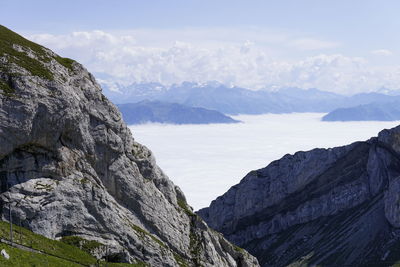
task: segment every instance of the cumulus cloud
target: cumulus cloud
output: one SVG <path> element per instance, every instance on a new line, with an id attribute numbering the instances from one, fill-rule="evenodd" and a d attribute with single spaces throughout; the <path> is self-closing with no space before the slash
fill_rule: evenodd
<path id="1" fill-rule="evenodd" d="M 371 51 L 372 54 L 382 56 L 390 56 L 394 54 L 389 50 L 385 49 L 377 49 L 379 50 L 375 50 Z"/>
<path id="2" fill-rule="evenodd" d="M 269 36 L 264 39 L 247 33 L 246 37 L 254 37 L 255 42 L 251 39 L 233 42 L 212 42 L 189 41 L 194 33 L 187 32 L 185 40 L 172 42 L 163 36 L 163 42 L 157 42 L 157 37 L 144 34 L 143 31 L 133 32 L 108 33 L 103 31 L 92 31 L 88 32 L 77 32 L 61 35 L 38 34 L 27 37 L 46 46 L 65 56 L 76 59 L 84 64 L 92 72 L 102 74 L 101 78 L 110 82 L 117 82 L 123 84 L 146 82 L 158 82 L 168 85 L 185 81 L 202 82 L 215 80 L 225 84 L 239 86 L 253 89 L 292 86 L 303 88 L 315 88 L 342 93 L 352 93 L 372 90 L 384 86 L 390 88 L 400 88 L 399 68 L 381 70 L 375 67 L 370 66 L 365 59 L 356 57 L 349 57 L 339 54 L 322 54 L 315 56 L 308 56 L 301 60 L 291 61 L 276 58 L 272 46 L 283 42 L 288 46 L 294 46 L 298 49 L 308 50 L 329 49 L 339 45 L 336 43 L 326 42 L 311 38 L 294 38 L 282 35 L 275 35 Z"/>

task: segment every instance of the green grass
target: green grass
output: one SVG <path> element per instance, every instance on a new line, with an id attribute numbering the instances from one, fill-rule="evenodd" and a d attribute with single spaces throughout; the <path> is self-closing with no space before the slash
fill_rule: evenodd
<path id="1" fill-rule="evenodd" d="M 180 200 L 178 197 L 177 202 L 180 208 L 182 208 L 183 211 L 189 216 L 196 216 L 188 206 L 188 205 L 185 200 L 181 199 Z"/>
<path id="2" fill-rule="evenodd" d="M 8 96 L 12 96 L 14 94 L 15 90 L 15 89 L 11 87 L 9 83 L 0 79 L 0 89 L 4 95 Z"/>
<path id="3" fill-rule="evenodd" d="M 65 58 L 58 56 L 57 55 L 54 59 L 60 64 L 67 68 L 68 69 L 72 71 L 73 70 L 73 66 L 72 66 L 75 61 L 69 58 Z"/>
<path id="4" fill-rule="evenodd" d="M 8 245 L 0 243 L 0 250 L 5 249 L 11 259 L 7 260 L 4 257 L 0 256 L 0 266 L 9 267 L 55 267 L 53 266 L 62 267 L 73 267 L 77 266 L 81 267 L 82 265 L 62 259 L 48 255 L 31 252 L 12 247 Z M 150 266 L 142 262 L 137 263 L 133 264 L 121 263 L 114 263 L 101 261 L 99 265 L 102 267 L 148 267 Z"/>
<path id="5" fill-rule="evenodd" d="M 23 267 L 28 266 L 35 266 L 39 267 L 46 266 L 80 266 L 85 265 L 87 266 L 95 264 L 98 260 L 87 252 L 104 245 L 98 242 L 86 240 L 76 236 L 71 236 L 63 237 L 61 241 L 53 240 L 34 233 L 22 227 L 17 226 L 13 224 L 13 238 L 14 242 L 45 252 L 54 256 L 30 252 L 16 248 L 0 243 L 0 250 L 4 248 L 10 256 L 9 261 L 0 256 L 0 266 L 19 266 Z M 149 266 L 143 262 L 140 262 L 132 264 L 122 263 L 116 263 L 100 261 L 100 266 L 119 267 L 144 267 Z M 9 223 L 0 220 L 0 238 L 9 239 L 9 233 L 10 227 Z M 82 249 L 77 248 L 82 246 Z M 62 258 L 64 259 L 57 258 L 57 256 Z M 73 263 L 77 262 L 81 264 Z"/>
<path id="6" fill-rule="evenodd" d="M 192 259 L 196 265 L 197 266 L 201 266 L 200 261 L 200 256 L 202 249 L 201 244 L 202 246 L 202 241 L 199 235 L 191 229 L 190 236 L 189 234 L 190 241 L 189 246 L 190 252 L 192 256 Z"/>
<path id="7" fill-rule="evenodd" d="M 242 248 L 234 244 L 232 244 L 235 251 L 239 252 L 240 253 L 245 253 L 245 250 Z"/>
<path id="8" fill-rule="evenodd" d="M 53 183 L 49 184 L 43 184 L 39 182 L 36 182 L 36 183 L 34 187 L 35 189 L 40 190 L 44 190 L 48 192 L 52 190 L 53 190 Z"/>
<path id="9" fill-rule="evenodd" d="M 120 263 L 112 263 L 108 262 L 108 263 L 103 262 L 99 265 L 102 266 L 102 267 L 107 265 L 107 267 L 149 267 L 149 265 L 143 262 L 135 263 L 136 264 Z"/>
<path id="10" fill-rule="evenodd" d="M 79 180 L 81 181 L 80 182 L 82 185 L 87 183 L 91 181 L 87 178 L 83 178 Z"/>
<path id="11" fill-rule="evenodd" d="M 64 242 L 65 243 L 78 248 L 90 254 L 97 249 L 104 246 L 104 244 L 98 242 L 93 240 L 87 240 L 83 238 L 76 236 L 63 236 L 60 241 Z"/>
<path id="12" fill-rule="evenodd" d="M 178 206 L 179 206 L 190 219 L 189 249 L 192 257 L 192 261 L 194 262 L 196 266 L 202 266 L 200 263 L 200 256 L 202 249 L 202 240 L 201 236 L 197 233 L 195 231 L 195 221 L 199 219 L 198 215 L 195 214 L 189 207 L 186 201 L 183 199 L 178 198 L 177 201 Z M 184 266 L 186 265 L 181 265 Z"/>
<path id="13" fill-rule="evenodd" d="M 186 260 L 185 260 L 178 254 L 174 252 L 173 255 L 176 262 L 180 267 L 189 267 L 189 266 Z"/>
<path id="14" fill-rule="evenodd" d="M 45 62 L 49 62 L 50 58 L 46 54 L 42 47 L 34 43 L 27 40 L 21 36 L 2 26 L 0 26 L 0 56 L 6 56 L 9 63 L 14 63 L 28 71 L 33 75 L 49 80 L 53 80 L 54 79 L 53 75 L 44 65 L 41 61 Z M 31 49 L 35 54 L 39 60 L 29 57 L 26 53 L 17 51 L 13 47 L 14 44 L 27 48 Z"/>
<path id="15" fill-rule="evenodd" d="M 46 238 L 46 237 L 36 234 L 24 228 L 13 225 L 13 232 L 14 242 L 30 247 L 37 250 L 43 251 L 49 254 L 57 256 L 75 261 L 88 265 L 92 264 L 96 262 L 95 258 L 89 254 L 77 248 L 66 243 Z M 0 224 L 0 234 L 1 238 L 9 239 L 9 223 L 1 221 Z"/>
<path id="16" fill-rule="evenodd" d="M 68 267 L 81 266 L 83 265 L 73 263 L 65 260 L 50 256 L 42 254 L 34 253 L 12 247 L 5 244 L 0 244 L 0 250 L 4 248 L 11 258 L 7 261 L 4 257 L 0 256 L 0 266 L 9 267 L 7 266 L 17 267 L 15 266 L 22 267 L 44 267 L 49 266 Z"/>
<path id="17" fill-rule="evenodd" d="M 153 235 L 148 232 L 140 227 L 134 224 L 131 224 L 132 229 L 137 232 L 142 239 L 144 239 L 146 236 L 150 238 L 161 246 L 161 247 L 166 248 L 168 247 L 160 240 Z"/>
<path id="18" fill-rule="evenodd" d="M 16 33 L 3 26 L 0 25 L 0 56 L 5 56 L 9 63 L 13 63 L 21 67 L 30 72 L 33 76 L 37 76 L 47 80 L 54 80 L 54 74 L 43 64 L 49 62 L 53 59 L 68 69 L 72 70 L 72 65 L 74 61 L 71 59 L 59 57 L 60 56 L 53 57 L 45 51 L 44 47 L 41 46 L 24 38 Z M 13 45 L 18 45 L 33 52 L 37 58 L 37 59 L 29 57 L 25 52 L 20 52 L 13 48 Z M 11 74 L 8 66 L 2 66 L 2 70 L 7 73 Z"/>

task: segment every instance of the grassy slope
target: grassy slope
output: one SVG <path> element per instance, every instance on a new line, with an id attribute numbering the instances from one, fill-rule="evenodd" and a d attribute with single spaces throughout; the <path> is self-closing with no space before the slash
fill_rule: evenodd
<path id="1" fill-rule="evenodd" d="M 0 249 L 5 249 L 8 254 L 10 255 L 10 259 L 8 260 L 0 256 L 0 266 L 18 266 L 22 267 L 29 266 L 57 266 L 61 267 L 68 266 L 83 266 L 78 264 L 77 264 L 64 260 L 55 257 L 49 256 L 42 254 L 34 253 L 26 251 L 11 247 L 5 244 L 0 244 Z"/>
<path id="2" fill-rule="evenodd" d="M 6 56 L 8 64 L 13 63 L 18 65 L 28 71 L 34 76 L 37 76 L 49 80 L 53 80 L 53 75 L 49 69 L 43 64 L 55 60 L 60 64 L 69 69 L 72 70 L 72 65 L 74 61 L 70 59 L 57 56 L 52 56 L 46 52 L 45 48 L 24 38 L 16 33 L 1 25 L 0 26 L 0 57 Z M 36 58 L 29 57 L 25 52 L 17 51 L 14 46 L 16 45 L 22 47 L 26 50 L 30 51 L 34 54 Z M 8 73 L 9 69 L 6 63 L 0 67 L 3 72 Z M 0 87 L 6 87 L 5 84 L 0 84 Z M 9 73 L 11 75 L 15 75 L 17 74 Z"/>
<path id="3" fill-rule="evenodd" d="M 34 253 L 11 247 L 5 244 L 0 244 L 0 250 L 5 249 L 10 256 L 10 260 L 7 260 L 0 256 L 0 266 L 61 266 L 59 267 L 68 266 L 83 266 L 69 261 L 70 260 L 80 263 L 84 265 L 90 265 L 95 264 L 97 260 L 91 255 L 75 247 L 60 241 L 53 240 L 34 233 L 24 228 L 13 225 L 13 230 L 14 242 L 45 252 L 52 255 L 66 259 L 66 260 L 42 254 Z M 0 221 L 0 238 L 9 239 L 9 223 Z M 114 263 L 107 263 L 107 266 L 139 266 L 137 267 L 147 266 L 143 263 L 134 264 Z M 104 261 L 100 266 L 105 266 Z"/>
<path id="4" fill-rule="evenodd" d="M 65 260 L 43 254 L 34 253 L 22 250 L 9 246 L 5 244 L 0 244 L 0 250 L 5 249 L 11 258 L 8 260 L 0 256 L 0 266 L 9 267 L 30 267 L 34 266 L 41 267 L 51 266 L 64 267 L 68 267 L 83 266 L 78 264 Z M 115 263 L 109 263 L 101 262 L 99 266 L 103 266 L 114 267 L 143 267 L 148 266 L 142 263 L 135 264 Z"/>
<path id="5" fill-rule="evenodd" d="M 62 242 L 54 240 L 49 239 L 45 237 L 34 233 L 24 228 L 13 225 L 13 230 L 14 242 L 30 247 L 37 250 L 43 251 L 50 254 L 79 262 L 85 264 L 89 265 L 95 263 L 96 259 L 92 256 L 82 251 L 77 248 Z M 9 224 L 5 222 L 0 222 L 0 237 L 2 238 L 9 239 Z"/>

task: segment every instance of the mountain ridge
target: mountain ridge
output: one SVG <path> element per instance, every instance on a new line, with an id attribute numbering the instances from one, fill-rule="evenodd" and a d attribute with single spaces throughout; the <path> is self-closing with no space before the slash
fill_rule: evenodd
<path id="1" fill-rule="evenodd" d="M 208 208 L 202 209 L 197 213 L 212 227 L 223 233 L 227 239 L 244 248 L 257 257 L 262 266 L 287 266 L 293 264 L 327 266 L 391 266 L 400 262 L 400 126 L 391 129 L 381 131 L 378 136 L 362 142 L 358 142 L 345 146 L 327 149 L 318 149 L 287 155 L 271 163 L 267 167 L 250 172 L 240 182 L 229 189 L 226 193 L 214 200 Z"/>

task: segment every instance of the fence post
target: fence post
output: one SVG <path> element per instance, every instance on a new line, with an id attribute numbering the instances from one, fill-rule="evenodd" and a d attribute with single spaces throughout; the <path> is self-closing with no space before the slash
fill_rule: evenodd
<path id="1" fill-rule="evenodd" d="M 13 241 L 13 234 L 12 230 L 13 232 L 12 225 L 12 217 L 11 200 L 11 195 L 9 190 L 8 181 L 7 184 L 7 190 L 9 194 L 9 215 L 10 231 L 10 240 L 12 245 Z"/>

